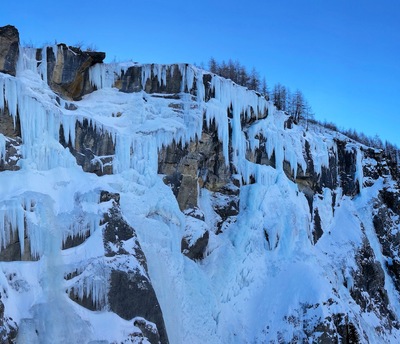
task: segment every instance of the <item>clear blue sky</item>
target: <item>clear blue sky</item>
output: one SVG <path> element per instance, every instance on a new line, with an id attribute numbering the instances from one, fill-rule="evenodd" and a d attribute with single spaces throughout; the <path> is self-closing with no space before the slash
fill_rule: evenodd
<path id="1" fill-rule="evenodd" d="M 132 60 L 140 62 L 169 63 L 179 62 L 206 63 L 212 55 L 218 60 L 237 59 L 250 69 L 254 66 L 271 86 L 279 81 L 292 89 L 301 89 L 309 101 L 318 119 L 331 121 L 344 128 L 354 128 L 370 136 L 378 135 L 400 146 L 400 0 L 394 0 L 251 0 L 243 1 L 233 0 L 173 1 L 153 0 L 75 1 L 16 0 L 6 1 L 1 5 L 0 25 L 13 24 L 20 30 L 21 42 L 41 46 L 45 43 L 63 42 L 72 45 L 78 42 L 95 45 L 98 49 L 107 53 L 107 60 Z"/>

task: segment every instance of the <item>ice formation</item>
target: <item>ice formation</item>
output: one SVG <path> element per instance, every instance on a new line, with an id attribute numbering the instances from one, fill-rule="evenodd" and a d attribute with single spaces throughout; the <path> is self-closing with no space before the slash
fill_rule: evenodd
<path id="1" fill-rule="evenodd" d="M 132 325 L 109 311 L 106 306 L 108 264 L 118 264 L 104 258 L 101 219 L 112 205 L 99 202 L 99 189 L 119 193 L 124 218 L 135 229 L 147 259 L 150 277 L 162 309 L 170 343 L 249 343 L 277 340 L 287 342 L 294 338 L 306 341 L 304 329 L 318 323 L 336 307 L 347 312 L 349 319 L 363 329 L 365 337 L 360 341 L 395 342 L 400 337 L 397 329 L 379 339 L 374 329 L 379 321 L 374 314 L 363 313 L 352 300 L 351 291 L 354 282 L 351 271 L 357 270 L 354 251 L 362 246 L 364 235 L 360 222 L 368 224 L 365 231 L 378 260 L 385 264 L 370 220 L 359 217 L 373 210 L 369 199 L 377 197 L 379 187 L 363 188 L 363 154 L 359 144 L 351 143 L 346 147 L 356 154 L 356 172 L 354 177 L 361 191 L 354 201 L 337 189 L 324 188 L 314 199 L 324 233 L 317 244 L 313 239 L 314 214 L 295 181 L 307 172 L 305 145 L 307 140 L 315 174 L 319 176 L 330 167 L 329 157 L 338 155 L 337 139 L 340 134 L 311 125 L 308 131 L 302 125 L 286 128 L 287 116 L 258 94 L 212 74 L 209 86 L 213 96 L 209 99 L 203 80 L 207 72 L 187 64 L 178 64 L 182 80 L 179 100 L 153 96 L 144 90 L 134 93 L 118 92 L 113 83 L 131 67 L 140 65 L 142 89 L 155 76 L 160 86 L 166 85 L 173 65 L 95 64 L 89 71 L 90 83 L 98 89 L 75 103 L 77 109 L 70 112 L 47 84 L 47 51 L 52 49 L 57 59 L 59 46 L 43 48 L 41 61 L 36 61 L 35 49 L 22 48 L 16 77 L 0 74 L 0 111 L 6 106 L 16 125 L 18 117 L 21 124 L 22 154 L 19 171 L 1 172 L 0 213 L 0 253 L 18 236 L 21 250 L 39 261 L 2 263 L 1 282 L 8 294 L 3 300 L 7 313 L 21 328 L 16 342 L 55 343 L 77 342 L 85 334 L 85 343 L 98 340 L 119 341 L 132 330 Z M 216 125 L 226 166 L 232 165 L 240 183 L 240 209 L 238 217 L 219 235 L 211 233 L 208 254 L 202 262 L 195 262 L 180 254 L 182 232 L 189 227 L 193 239 L 199 236 L 196 225 L 200 220 L 188 220 L 180 210 L 172 192 L 158 174 L 158 151 L 174 142 L 184 145 L 199 139 L 204 127 Z M 67 142 L 74 147 L 76 123 L 86 119 L 99 131 L 110 134 L 115 145 L 115 154 L 112 158 L 113 175 L 99 176 L 83 172 L 70 151 L 59 143 L 60 127 Z M 198 204 L 205 217 L 200 230 L 208 230 L 216 225 L 219 217 L 213 209 L 211 191 L 198 187 Z M 393 313 L 399 315 L 398 294 L 386 270 L 385 281 Z M 91 296 L 100 311 L 90 312 L 71 301 L 65 291 L 80 299 Z M 274 158 L 274 166 L 263 165 L 247 159 L 248 154 L 262 148 L 268 160 Z M 87 235 L 88 239 L 82 245 L 62 250 L 68 238 Z M 0 133 L 0 160 L 5 158 L 7 138 Z M 63 314 L 74 328 L 67 332 L 57 317 Z M 7 282 L 7 276 L 13 273 L 23 287 Z M 39 322 L 47 324 L 38 335 L 33 332 Z M 113 324 L 115 331 L 103 331 L 104 324 Z M 82 274 L 65 280 L 65 276 L 79 270 Z M 131 269 L 138 268 L 133 262 L 127 262 Z M 336 272 L 346 268 L 341 277 Z M 174 101 L 179 107 L 170 106 Z M 295 320 L 287 322 L 288 316 Z"/>

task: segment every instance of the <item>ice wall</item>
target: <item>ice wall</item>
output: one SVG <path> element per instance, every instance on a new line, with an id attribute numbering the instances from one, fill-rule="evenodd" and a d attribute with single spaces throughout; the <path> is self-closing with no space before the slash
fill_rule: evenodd
<path id="1" fill-rule="evenodd" d="M 288 117 L 257 93 L 214 75 L 187 64 L 177 65 L 182 78 L 178 94 L 173 97 L 163 94 L 147 94 L 143 87 L 156 78 L 159 85 L 166 85 L 172 69 L 170 65 L 141 65 L 141 91 L 134 93 L 118 92 L 114 85 L 124 72 L 135 64 L 95 64 L 89 71 L 90 81 L 98 90 L 75 102 L 60 99 L 47 85 L 47 49 L 42 49 L 42 60 L 37 62 L 35 50 L 22 49 L 16 78 L 0 73 L 0 111 L 7 107 L 16 125 L 18 117 L 21 123 L 22 149 L 21 170 L 16 176 L 27 183 L 19 189 L 8 173 L 4 178 L 0 198 L 0 251 L 8 245 L 13 234 L 18 234 L 21 252 L 25 250 L 25 234 L 29 239 L 32 256 L 42 258 L 36 283 L 44 301 L 25 313 L 53 326 L 49 333 L 54 337 L 68 335 L 68 331 L 57 326 L 55 319 L 65 313 L 73 325 L 85 318 L 98 330 L 103 320 L 73 308 L 64 294 L 65 290 L 82 300 L 90 295 L 101 312 L 106 312 L 107 284 L 100 218 L 108 210 L 99 206 L 99 189 L 110 189 L 121 194 L 121 206 L 129 223 L 135 227 L 147 258 L 150 276 L 163 310 L 171 342 L 179 343 L 196 341 L 222 343 L 231 324 L 242 331 L 235 341 L 241 342 L 254 336 L 253 329 L 266 330 L 251 315 L 258 314 L 255 294 L 275 311 L 277 307 L 266 295 L 274 295 L 279 286 L 267 281 L 267 275 L 278 285 L 277 275 L 284 281 L 286 276 L 278 267 L 283 256 L 285 261 L 282 271 L 289 271 L 289 267 L 313 250 L 311 234 L 313 218 L 306 200 L 295 183 L 300 169 L 304 175 L 307 168 L 305 146 L 308 141 L 315 174 L 321 175 L 323 167 L 329 168 L 329 154 L 336 152 L 335 134 L 297 126 L 286 128 Z M 179 250 L 186 219 L 177 206 L 171 190 L 158 177 L 158 151 L 174 142 L 185 144 L 200 138 L 204 128 L 215 124 L 223 150 L 224 161 L 243 182 L 241 186 L 240 213 L 236 223 L 219 236 L 211 235 L 209 258 L 202 265 L 185 259 Z M 99 130 L 110 133 L 115 143 L 112 176 L 89 176 L 80 169 L 70 151 L 59 143 L 59 132 L 62 125 L 64 138 L 75 148 L 76 122 L 86 119 Z M 315 202 L 321 213 L 323 226 L 328 228 L 333 224 L 332 194 L 326 190 L 322 200 Z M 268 158 L 275 158 L 275 168 L 249 161 L 245 155 L 260 149 L 262 143 Z M 88 235 L 89 239 L 82 247 L 62 251 L 62 246 L 71 237 Z M 363 155 L 358 146 L 356 178 L 362 186 L 363 174 Z M 313 275 L 305 266 L 316 262 L 311 259 L 301 267 L 313 282 L 325 273 L 320 269 Z M 199 205 L 210 208 L 209 191 L 202 190 Z M 6 138 L 0 134 L 0 159 L 4 159 Z M 34 335 L 34 326 L 25 320 L 25 336 Z M 64 277 L 75 270 L 84 273 L 65 282 Z M 81 330 L 96 339 L 85 322 Z M 70 103 L 77 107 L 72 111 L 65 106 Z M 236 334 L 229 332 L 229 340 L 234 341 Z M 289 295 L 297 293 L 296 289 L 288 289 Z M 299 300 L 304 303 L 305 295 L 300 295 Z M 249 318 L 241 320 L 244 312 Z M 16 312 L 18 321 L 23 317 Z M 326 289 L 329 283 L 321 282 Z"/>

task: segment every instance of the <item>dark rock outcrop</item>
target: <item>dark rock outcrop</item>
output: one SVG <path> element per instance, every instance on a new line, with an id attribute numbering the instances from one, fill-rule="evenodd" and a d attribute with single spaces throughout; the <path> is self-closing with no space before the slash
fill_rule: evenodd
<path id="1" fill-rule="evenodd" d="M 110 134 L 97 127 L 86 119 L 81 122 L 76 121 L 75 128 L 75 141 L 73 145 L 69 139 L 64 137 L 64 132 L 62 127 L 60 128 L 59 137 L 60 142 L 64 147 L 68 147 L 73 156 L 75 157 L 78 165 L 82 166 L 82 169 L 86 172 L 94 173 L 98 175 L 112 174 L 113 168 L 112 163 L 115 152 L 115 146 L 112 138 Z"/>
<path id="2" fill-rule="evenodd" d="M 181 250 L 184 255 L 193 260 L 199 260 L 204 258 L 205 252 L 209 239 L 209 232 L 205 231 L 203 235 L 198 238 L 193 242 L 192 243 L 192 238 L 184 236 L 182 239 L 181 244 Z"/>
<path id="3" fill-rule="evenodd" d="M 350 196 L 354 196 L 359 193 L 361 187 L 358 182 L 355 178 L 357 167 L 356 165 L 357 153 L 354 149 L 349 149 L 345 142 L 337 140 L 338 160 L 338 168 L 340 180 L 340 185 L 342 188 L 344 194 Z"/>
<path id="4" fill-rule="evenodd" d="M 321 224 L 321 219 L 319 213 L 318 208 L 315 208 L 314 211 L 314 216 L 313 220 L 314 224 L 313 239 L 314 244 L 316 244 L 318 240 L 319 240 L 323 233 L 323 232 Z"/>
<path id="5" fill-rule="evenodd" d="M 394 285 L 398 292 L 400 292 L 400 262 L 399 258 L 400 248 L 400 232 L 398 231 L 399 221 L 398 217 L 399 213 L 394 211 L 395 210 L 399 211 L 397 207 L 394 207 L 394 203 L 399 202 L 400 197 L 394 190 L 382 189 L 379 197 L 374 206 L 373 225 L 381 246 L 383 255 L 386 259 L 386 268 L 393 281 Z"/>
<path id="6" fill-rule="evenodd" d="M 19 54 L 19 32 L 14 26 L 8 25 L 0 28 L 0 72 L 8 74 L 15 76 L 16 74 L 17 63 Z"/>
<path id="7" fill-rule="evenodd" d="M 373 312 L 382 319 L 381 323 L 390 331 L 392 327 L 399 328 L 399 324 L 396 319 L 396 317 L 390 307 L 387 292 L 385 288 L 385 276 L 381 265 L 376 259 L 373 251 L 367 240 L 365 240 L 356 258 L 358 269 L 354 274 L 354 284 L 350 291 L 352 297 L 364 312 Z"/>
<path id="8" fill-rule="evenodd" d="M 171 187 L 178 201 L 179 207 L 183 210 L 196 207 L 198 195 L 198 185 L 212 191 L 219 191 L 227 184 L 231 181 L 231 173 L 229 167 L 226 166 L 224 157 L 222 153 L 222 144 L 218 139 L 217 130 L 204 130 L 200 139 L 192 142 L 184 147 L 180 144 L 173 143 L 159 152 L 159 173 L 166 175 L 164 181 Z"/>
<path id="9" fill-rule="evenodd" d="M 137 317 L 141 317 L 155 324 L 158 332 L 155 336 L 159 336 L 161 343 L 168 343 L 166 331 L 161 309 L 148 275 L 146 259 L 138 241 L 134 229 L 128 225 L 122 217 L 118 205 L 119 195 L 106 192 L 101 192 L 101 198 L 103 201 L 112 200 L 113 206 L 110 210 L 104 217 L 104 221 L 105 225 L 103 234 L 103 238 L 106 251 L 106 256 L 111 257 L 131 255 L 124 247 L 127 242 L 131 240 L 131 244 L 133 250 L 135 259 L 140 265 L 142 269 L 118 269 L 112 268 L 110 278 L 110 285 L 108 295 L 108 300 L 111 310 L 123 318 L 128 320 Z"/>
<path id="10" fill-rule="evenodd" d="M 66 275 L 65 279 L 74 282 L 68 290 L 70 298 L 85 308 L 92 310 L 108 309 L 126 320 L 138 321 L 138 328 L 142 329 L 142 334 L 134 334 L 149 338 L 151 343 L 168 343 L 168 339 L 161 309 L 148 274 L 146 258 L 140 246 L 134 229 L 123 219 L 119 205 L 119 194 L 102 191 L 100 195 L 100 202 L 110 202 L 111 207 L 102 220 L 103 232 L 103 241 L 105 252 L 105 259 L 90 262 L 86 267 L 75 270 Z M 82 295 L 79 291 L 93 276 L 94 271 L 101 271 L 103 288 L 106 292 L 103 299 L 86 292 Z"/>
<path id="11" fill-rule="evenodd" d="M 316 333 L 321 334 L 315 338 L 314 337 L 313 343 L 324 344 L 351 343 L 358 344 L 362 336 L 358 331 L 355 325 L 348 319 L 348 315 L 343 313 L 336 313 L 325 318 L 324 321 L 318 324 L 308 336 L 313 337 Z"/>
<path id="12" fill-rule="evenodd" d="M 4 312 L 5 310 L 3 302 L 2 303 L 1 298 L 2 296 L 0 292 L 0 342 L 3 344 L 11 344 L 15 343 L 15 339 L 17 335 L 17 332 L 18 328 L 14 321 L 13 320 L 9 318 L 4 316 Z"/>
<path id="13" fill-rule="evenodd" d="M 19 238 L 17 232 L 11 231 L 10 237 L 10 241 L 6 247 L 1 249 L 0 254 L 0 261 L 10 262 L 11 261 L 33 261 L 38 259 L 31 255 L 30 245 L 30 241 L 27 235 L 25 233 L 24 242 L 24 249 L 21 253 L 21 247 Z"/>
<path id="14" fill-rule="evenodd" d="M 143 336 L 147 338 L 147 340 L 151 343 L 162 343 L 161 339 L 156 326 L 155 325 L 155 324 L 149 322 L 142 318 L 135 318 L 134 323 L 134 325 L 140 329 L 142 333 Z"/>
<path id="15" fill-rule="evenodd" d="M 18 165 L 18 161 L 20 160 L 22 156 L 20 151 L 20 147 L 22 143 L 20 138 L 14 139 L 10 138 L 6 138 L 5 151 L 5 155 L 4 157 L 0 157 L 0 172 L 3 171 L 16 171 L 20 169 Z"/>
<path id="16" fill-rule="evenodd" d="M 3 111 L 1 112 L 0 110 L 0 133 L 7 137 L 11 138 L 16 139 L 21 137 L 21 128 L 19 116 L 16 116 L 15 121 L 15 123 L 13 118 L 9 113 L 9 111 L 7 106 L 5 106 Z"/>
<path id="17" fill-rule="evenodd" d="M 164 83 L 161 75 L 162 71 L 156 71 L 157 65 L 150 65 L 151 73 L 143 85 L 142 75 L 143 71 L 143 67 L 139 65 L 130 67 L 125 71 L 122 72 L 121 77 L 116 80 L 115 85 L 120 91 L 128 93 L 137 92 L 144 90 L 146 92 L 150 94 L 156 93 L 163 94 L 177 94 L 182 91 L 187 92 L 188 90 L 182 90 L 182 74 L 178 64 L 167 66 L 163 72 L 165 74 L 165 79 L 166 83 Z M 191 93 L 195 93 L 195 88 L 192 88 Z M 182 65 L 183 68 L 187 68 L 187 65 Z"/>
<path id="18" fill-rule="evenodd" d="M 98 63 L 102 63 L 105 57 L 105 52 L 82 51 L 81 49 L 63 44 L 57 44 L 57 51 L 53 51 L 53 47 L 47 47 L 45 55 L 42 50 L 38 50 L 38 61 L 42 60 L 43 56 L 47 55 L 47 82 L 54 92 L 59 94 L 65 99 L 80 100 L 83 95 L 93 92 L 96 88 L 90 83 L 89 76 L 89 68 Z"/>
<path id="19" fill-rule="evenodd" d="M 2 112 L 0 110 L 0 134 L 4 135 L 6 140 L 5 147 L 5 156 L 0 156 L 0 172 L 7 170 L 14 171 L 19 170 L 20 167 L 17 164 L 22 157 L 20 147 L 22 143 L 21 136 L 21 129 L 19 116 L 16 116 L 15 121 L 11 115 L 10 117 L 9 111 L 7 106 L 5 106 Z"/>

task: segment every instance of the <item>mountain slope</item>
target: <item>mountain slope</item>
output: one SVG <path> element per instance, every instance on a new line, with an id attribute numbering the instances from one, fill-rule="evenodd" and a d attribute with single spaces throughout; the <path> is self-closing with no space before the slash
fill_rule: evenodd
<path id="1" fill-rule="evenodd" d="M 313 124 L 306 129 L 256 93 L 190 65 L 102 64 L 105 54 L 87 52 L 62 44 L 41 49 L 14 47 L 19 41 L 15 27 L 2 28 L 0 71 L 0 141 L 1 334 L 4 343 L 75 343 L 84 339 L 86 343 L 276 343 L 319 342 L 398 343 L 399 335 L 399 189 L 395 171 L 389 168 L 383 152 L 359 144 L 338 133 Z"/>

